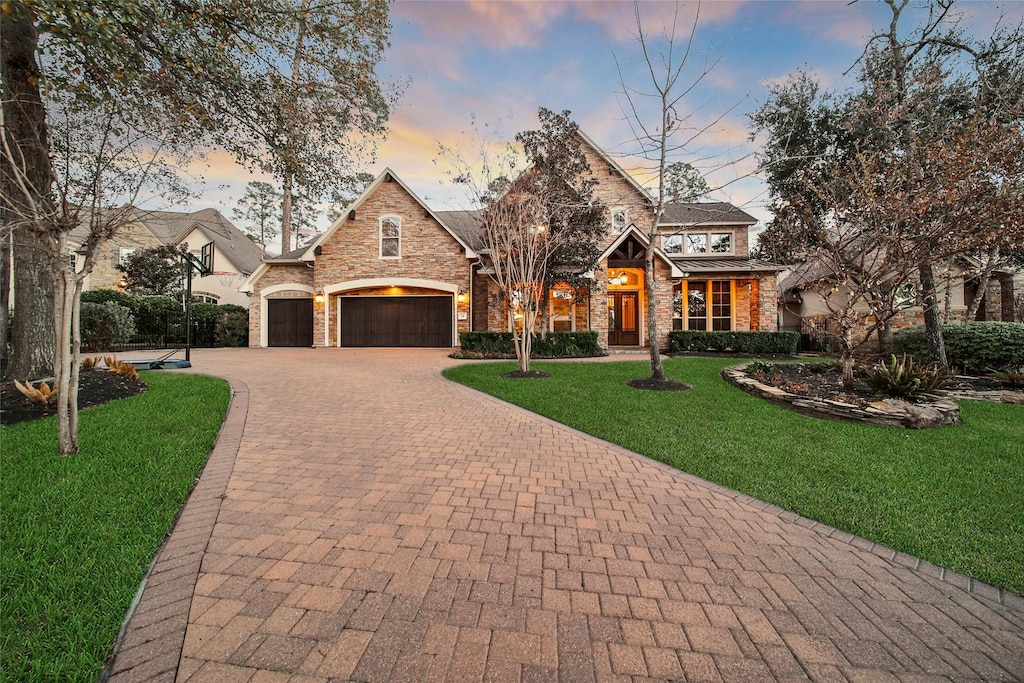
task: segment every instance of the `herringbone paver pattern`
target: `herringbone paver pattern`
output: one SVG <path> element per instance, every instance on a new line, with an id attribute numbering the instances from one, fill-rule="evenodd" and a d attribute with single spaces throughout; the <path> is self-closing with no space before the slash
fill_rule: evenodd
<path id="1" fill-rule="evenodd" d="M 201 531 L 181 557 L 180 586 L 161 592 L 153 580 L 176 570 L 159 559 L 113 668 L 113 680 L 244 681 L 464 681 L 829 680 L 844 681 L 1021 680 L 1024 676 L 1024 602 L 1017 596 L 937 579 L 938 568 L 911 569 L 912 558 L 886 559 L 866 543 L 713 486 L 442 380 L 437 371 L 451 361 L 438 351 L 276 349 L 195 352 L 195 370 L 233 378 L 249 391 L 244 430 L 222 500 L 208 490 L 189 505 L 220 504 L 197 574 L 191 566 Z M 167 545 L 180 548 L 190 536 L 187 513 Z M 183 604 L 189 609 L 182 645 L 179 621 Z"/>

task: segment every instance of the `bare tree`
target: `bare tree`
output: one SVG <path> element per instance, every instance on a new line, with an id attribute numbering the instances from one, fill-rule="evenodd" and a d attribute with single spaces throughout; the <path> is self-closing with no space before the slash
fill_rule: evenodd
<path id="1" fill-rule="evenodd" d="M 659 293 L 654 275 L 656 238 L 668 199 L 667 172 L 673 158 L 682 155 L 695 156 L 695 148 L 707 133 L 718 126 L 731 109 L 706 121 L 698 117 L 696 108 L 688 107 L 687 100 L 720 62 L 725 53 L 712 56 L 697 43 L 701 16 L 700 3 L 696 5 L 692 20 L 685 34 L 681 33 L 680 3 L 675 4 L 671 20 L 667 22 L 661 35 L 652 37 L 643 26 L 639 2 L 634 0 L 634 15 L 638 42 L 649 79 L 646 87 L 639 88 L 629 82 L 620 63 L 616 57 L 626 117 L 629 122 L 641 156 L 652 164 L 650 170 L 657 180 L 657 190 L 646 231 L 649 246 L 645 256 L 645 287 L 647 299 L 647 325 L 650 349 L 651 381 L 666 382 L 660 355 L 657 315 Z"/>

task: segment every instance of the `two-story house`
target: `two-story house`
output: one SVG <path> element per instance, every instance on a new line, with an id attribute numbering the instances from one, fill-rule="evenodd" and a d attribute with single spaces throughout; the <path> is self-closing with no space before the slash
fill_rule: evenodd
<path id="1" fill-rule="evenodd" d="M 478 211 L 433 211 L 390 169 L 384 170 L 324 234 L 308 246 L 263 263 L 242 288 L 250 294 L 250 345 L 255 346 L 405 346 L 450 347 L 457 345 L 459 331 L 506 330 L 508 320 L 486 257 Z M 669 204 L 659 225 L 654 245 L 647 238 L 654 202 L 648 192 L 585 135 L 580 134 L 591 172 L 598 182 L 593 194 L 607 207 L 607 230 L 599 263 L 583 295 L 556 286 L 550 293 L 548 323 L 551 330 L 593 330 L 606 348 L 647 345 L 645 270 L 646 250 L 654 248 L 659 344 L 664 347 L 671 329 L 744 330 L 776 330 L 776 266 L 749 257 L 749 233 L 756 220 L 729 203 Z"/>

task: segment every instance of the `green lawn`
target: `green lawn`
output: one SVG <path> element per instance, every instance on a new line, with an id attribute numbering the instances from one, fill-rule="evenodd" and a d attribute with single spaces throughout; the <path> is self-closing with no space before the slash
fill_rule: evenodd
<path id="1" fill-rule="evenodd" d="M 2 482 L 0 486 L 0 586 L 2 598 L 0 681 L 95 681 L 143 576 L 211 450 L 229 404 L 229 387 L 223 380 L 202 376 L 149 372 L 141 375 L 150 388 L 143 394 L 82 411 L 80 415 L 80 454 L 65 458 L 58 456 L 56 417 L 0 427 Z"/>
<path id="2" fill-rule="evenodd" d="M 693 385 L 688 392 L 649 392 L 627 388 L 626 379 L 650 376 L 647 362 L 577 363 L 535 363 L 531 366 L 552 373 L 550 380 L 512 380 L 499 377 L 515 364 L 468 364 L 446 371 L 447 377 L 708 480 L 945 567 L 1022 594 L 1024 588 L 1024 407 L 974 402 L 961 403 L 962 425 L 915 431 L 811 418 L 749 395 L 727 384 L 719 375 L 720 368 L 743 360 L 714 358 L 676 358 L 665 361 L 666 375 Z"/>

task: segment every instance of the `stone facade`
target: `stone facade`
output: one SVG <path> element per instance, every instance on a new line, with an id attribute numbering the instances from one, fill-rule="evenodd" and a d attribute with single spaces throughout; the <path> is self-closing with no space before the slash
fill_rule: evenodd
<path id="1" fill-rule="evenodd" d="M 249 309 L 249 346 L 254 347 L 261 347 L 261 333 L 263 304 L 264 298 L 288 298 L 292 297 L 305 298 L 313 297 L 311 291 L 313 283 L 313 269 L 303 263 L 279 264 L 267 269 L 258 282 L 259 288 L 250 296 Z M 263 294 L 269 290 L 270 294 Z"/>
<path id="2" fill-rule="evenodd" d="M 86 280 L 85 289 L 120 289 L 119 283 L 124 274 L 115 267 L 120 264 L 123 250 L 142 250 L 162 246 L 162 242 L 155 237 L 146 227 L 132 223 L 119 228 L 116 240 L 108 240 L 100 249 L 91 272 Z"/>
<path id="3" fill-rule="evenodd" d="M 480 330 L 507 331 L 509 322 L 496 284 L 488 274 L 478 272 L 485 265 L 427 207 L 388 171 L 374 182 L 353 206 L 354 214 L 341 218 L 315 248 L 301 255 L 311 268 L 308 280 L 312 291 L 327 300 L 314 306 L 314 346 L 338 345 L 338 298 L 345 296 L 380 296 L 421 294 L 452 295 L 456 305 L 456 331 Z M 604 258 L 595 269 L 589 292 L 582 301 L 573 303 L 572 328 L 597 332 L 599 344 L 608 345 L 610 271 L 630 270 L 629 283 L 612 287 L 617 291 L 637 292 L 641 345 L 649 344 L 649 325 L 642 265 L 637 265 L 646 246 L 652 215 L 649 197 L 600 151 L 585 143 L 582 147 L 595 180 L 594 197 L 606 206 L 607 230 L 599 246 L 615 258 Z M 701 272 L 697 280 L 727 280 L 731 282 L 731 328 L 739 330 L 776 330 L 775 273 Z M 659 347 L 667 348 L 669 332 L 673 329 L 673 290 L 681 281 L 673 265 L 656 255 L 654 275 L 658 294 L 656 317 Z M 747 257 L 749 227 L 740 221 L 737 225 L 714 225 L 713 230 L 732 232 L 734 249 L 729 257 L 740 261 Z M 270 261 L 265 272 L 250 279 L 254 306 L 268 283 L 279 285 L 290 276 L 268 276 L 282 266 Z M 389 254 L 382 244 L 381 220 L 392 217 L 400 226 L 397 251 Z M 611 248 L 633 224 L 637 232 L 622 239 L 634 241 L 631 254 L 616 256 Z M 252 317 L 251 339 L 259 340 L 259 307 Z M 625 220 L 616 226 L 616 213 L 625 211 Z M 678 225 L 665 229 L 673 234 L 684 230 Z M 655 235 L 655 245 L 661 245 L 661 235 Z"/>

